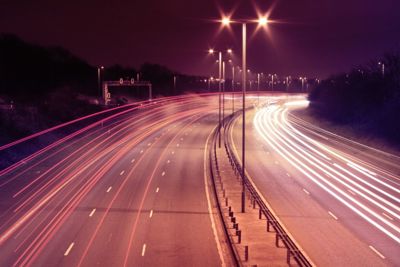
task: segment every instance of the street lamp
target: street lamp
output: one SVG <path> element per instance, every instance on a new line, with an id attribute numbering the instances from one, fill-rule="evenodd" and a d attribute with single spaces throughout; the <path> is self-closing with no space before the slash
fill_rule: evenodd
<path id="1" fill-rule="evenodd" d="M 274 75 L 276 78 L 277 74 L 272 74 L 272 92 L 274 89 Z"/>
<path id="2" fill-rule="evenodd" d="M 259 17 L 258 21 L 259 25 L 265 27 L 268 23 L 268 18 L 264 16 L 263 17 Z"/>
<path id="3" fill-rule="evenodd" d="M 225 106 L 225 61 L 223 61 L 222 64 L 222 83 L 223 81 L 222 88 L 222 125 L 225 132 L 225 127 L 224 122 L 225 114 L 224 110 Z"/>
<path id="4" fill-rule="evenodd" d="M 224 26 L 228 26 L 231 22 L 230 18 L 229 17 L 225 17 L 222 19 L 222 23 Z"/>
<path id="5" fill-rule="evenodd" d="M 378 65 L 381 65 L 382 77 L 384 77 L 385 68 L 385 64 L 381 62 L 378 62 Z"/>
<path id="6" fill-rule="evenodd" d="M 289 76 L 287 76 L 286 79 L 286 83 L 287 93 L 289 90 Z"/>
<path id="7" fill-rule="evenodd" d="M 103 96 L 103 98 L 104 98 L 101 85 L 101 70 L 105 69 L 104 68 L 104 66 L 100 66 L 98 67 L 97 68 L 98 88 L 99 91 L 101 96 Z"/>
<path id="8" fill-rule="evenodd" d="M 258 104 L 259 106 L 259 98 L 260 84 L 260 73 L 258 73 L 257 76 L 257 92 Z"/>
<path id="9" fill-rule="evenodd" d="M 250 69 L 247 70 L 248 75 L 247 73 L 248 77 L 247 75 L 249 82 L 249 90 L 252 91 L 252 77 Z"/>
<path id="10" fill-rule="evenodd" d="M 177 78 L 176 80 L 176 75 L 173 76 L 173 81 L 174 93 L 177 93 L 175 92 L 176 90 L 176 84 Z"/>
<path id="11" fill-rule="evenodd" d="M 305 77 L 300 77 L 300 79 L 302 83 L 302 93 L 304 90 L 304 82 L 308 79 Z"/>
<path id="12" fill-rule="evenodd" d="M 225 62 L 222 62 L 222 52 L 220 51 L 218 51 L 218 58 L 219 58 L 217 62 L 219 63 L 219 79 L 218 83 L 219 95 L 219 125 L 218 129 L 219 135 L 219 149 L 221 146 L 221 137 L 220 133 L 221 121 L 221 83 L 222 79 L 225 80 L 225 67 Z M 213 49 L 209 49 L 209 54 L 214 54 L 216 51 Z M 232 50 L 228 48 L 227 53 L 232 53 Z M 229 23 L 229 18 L 227 18 L 228 20 L 228 25 Z M 222 70 L 223 72 L 223 78 L 222 75 Z M 223 95 L 223 100 L 224 98 L 224 93 Z M 224 85 L 225 83 L 225 81 L 224 80 Z M 222 69 L 223 67 L 223 71 Z"/>
<path id="13" fill-rule="evenodd" d="M 246 87 L 246 79 L 247 61 L 246 63 L 247 55 L 247 21 L 242 20 L 244 21 L 240 21 L 242 25 L 242 83 L 242 201 L 241 210 L 243 214 L 245 211 L 245 111 L 246 103 L 245 105 Z M 267 17 L 259 17 L 258 22 L 259 26 L 265 27 L 267 25 L 268 21 Z M 224 17 L 221 22 L 224 26 L 228 26 L 231 22 L 229 17 Z"/>
<path id="14" fill-rule="evenodd" d="M 235 81 L 235 67 L 232 61 L 233 60 L 228 61 L 231 63 L 232 67 L 232 116 L 234 113 L 234 97 Z"/>

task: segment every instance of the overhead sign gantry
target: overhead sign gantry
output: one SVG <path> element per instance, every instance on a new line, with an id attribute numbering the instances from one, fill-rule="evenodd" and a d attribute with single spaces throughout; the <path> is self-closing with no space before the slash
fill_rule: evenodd
<path id="1" fill-rule="evenodd" d="M 111 94 L 109 90 L 110 87 L 147 87 L 149 91 L 149 100 L 152 100 L 152 84 L 148 81 L 135 81 L 133 78 L 129 80 L 125 80 L 122 78 L 118 81 L 104 81 L 102 84 L 102 94 L 105 106 L 106 105 L 108 105 L 111 101 Z"/>

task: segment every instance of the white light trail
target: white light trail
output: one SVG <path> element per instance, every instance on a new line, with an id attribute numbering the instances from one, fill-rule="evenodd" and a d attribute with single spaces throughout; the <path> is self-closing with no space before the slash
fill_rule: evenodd
<path id="1" fill-rule="evenodd" d="M 376 209 L 381 209 L 391 215 L 400 218 L 400 207 L 392 202 L 373 192 L 376 191 L 399 203 L 399 198 L 381 187 L 376 186 L 355 174 L 351 171 L 335 163 L 330 162 L 331 158 L 326 156 L 324 152 L 328 152 L 336 158 L 345 161 L 346 165 L 384 186 L 388 189 L 396 192 L 399 190 L 388 184 L 376 177 L 376 173 L 371 171 L 353 162 L 344 156 L 339 155 L 320 143 L 294 129 L 287 120 L 287 110 L 276 105 L 272 105 L 258 111 L 254 120 L 254 125 L 257 131 L 264 140 L 279 154 L 292 165 L 307 177 L 332 196 L 375 227 L 400 244 L 399 232 L 400 234 L 400 229 L 380 213 L 376 212 Z M 355 193 L 365 200 L 361 201 L 354 198 Z"/>

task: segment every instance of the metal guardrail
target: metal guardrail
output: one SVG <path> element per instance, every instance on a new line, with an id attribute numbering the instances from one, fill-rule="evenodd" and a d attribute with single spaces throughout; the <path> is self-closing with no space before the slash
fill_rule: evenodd
<path id="1" fill-rule="evenodd" d="M 267 220 L 267 231 L 271 233 L 271 226 L 276 234 L 275 243 L 276 247 L 279 247 L 279 241 L 281 240 L 284 245 L 287 249 L 287 263 L 290 264 L 290 259 L 293 258 L 299 266 L 313 266 L 310 262 L 286 232 L 285 230 L 279 222 L 268 208 L 246 175 L 240 179 L 245 182 L 245 187 L 249 193 L 253 204 L 253 208 L 257 204 L 259 208 L 259 219 L 263 218 L 262 217 L 263 213 Z M 225 128 L 227 129 L 224 136 L 225 144 L 225 149 L 232 167 L 237 175 L 242 176 L 242 167 L 238 160 L 233 152 L 231 145 L 227 136 L 232 125 L 233 119 L 239 115 L 239 113 L 236 113 L 226 118 Z"/>
<path id="2" fill-rule="evenodd" d="M 224 217 L 222 208 L 219 199 L 217 191 L 216 178 L 220 178 L 218 179 L 221 180 L 218 162 L 216 151 L 217 141 L 218 134 L 220 129 L 220 125 L 215 128 L 211 140 L 208 153 L 209 168 L 211 179 L 213 184 L 214 194 L 216 198 L 216 201 L 221 221 L 224 227 L 225 236 L 229 244 L 230 251 L 233 257 L 235 266 L 242 266 L 240 259 L 239 254 L 235 248 L 230 234 L 229 233 L 226 222 Z"/>

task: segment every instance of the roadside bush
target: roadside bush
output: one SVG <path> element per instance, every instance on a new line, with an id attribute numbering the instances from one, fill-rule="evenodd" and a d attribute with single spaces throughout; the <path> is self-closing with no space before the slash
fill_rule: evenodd
<path id="1" fill-rule="evenodd" d="M 367 66 L 355 68 L 349 73 L 332 76 L 322 82 L 312 90 L 309 96 L 310 104 L 310 110 L 314 113 L 322 117 L 337 123 L 351 125 L 361 129 L 371 134 L 377 135 L 400 143 L 400 121 L 398 117 L 400 113 L 400 53 L 387 54 L 379 63 L 375 61 L 368 64 Z M 384 64 L 384 74 L 382 71 L 382 64 Z"/>

